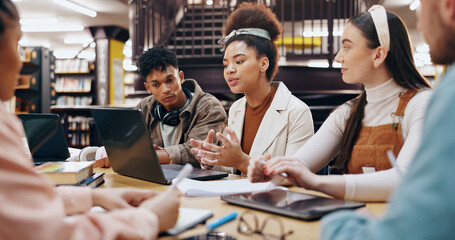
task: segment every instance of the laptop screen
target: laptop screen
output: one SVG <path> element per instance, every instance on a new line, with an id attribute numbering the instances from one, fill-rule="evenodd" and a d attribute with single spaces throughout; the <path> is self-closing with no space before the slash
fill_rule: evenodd
<path id="1" fill-rule="evenodd" d="M 160 163 L 155 151 L 149 131 L 144 121 L 140 110 L 134 109 L 97 108 L 90 110 L 94 119 L 100 136 L 108 154 L 113 170 L 117 173 L 129 176 L 161 183 L 165 183 L 166 180 L 161 169 Z"/>
<path id="2" fill-rule="evenodd" d="M 18 116 L 22 121 L 27 140 L 34 162 L 55 161 L 64 161 L 70 156 L 63 129 L 61 125 L 59 116 L 56 114 L 20 114 Z"/>

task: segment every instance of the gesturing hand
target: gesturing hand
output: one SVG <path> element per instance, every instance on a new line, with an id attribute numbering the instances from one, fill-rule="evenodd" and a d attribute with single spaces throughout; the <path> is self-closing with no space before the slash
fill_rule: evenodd
<path id="1" fill-rule="evenodd" d="M 198 152 L 203 150 L 207 151 L 207 149 L 203 147 L 204 143 L 207 143 L 212 144 L 215 134 L 215 132 L 212 128 L 208 133 L 205 140 L 203 141 L 197 140 L 192 138 L 190 139 L 190 143 L 194 146 L 191 150 L 191 152 L 195 155 L 196 159 L 200 162 L 201 166 L 211 169 L 213 166 L 214 165 L 205 164 L 201 162 L 202 155 L 198 154 Z"/>
<path id="2" fill-rule="evenodd" d="M 197 154 L 201 157 L 200 162 L 206 165 L 220 165 L 229 167 L 233 167 L 238 169 L 242 172 L 246 174 L 248 170 L 248 165 L 250 157 L 241 150 L 240 142 L 235 133 L 228 128 L 226 128 L 225 131 L 230 136 L 230 140 L 226 137 L 220 133 L 216 134 L 217 138 L 222 142 L 221 147 L 211 143 L 204 141 L 203 145 L 203 149 L 198 150 Z"/>

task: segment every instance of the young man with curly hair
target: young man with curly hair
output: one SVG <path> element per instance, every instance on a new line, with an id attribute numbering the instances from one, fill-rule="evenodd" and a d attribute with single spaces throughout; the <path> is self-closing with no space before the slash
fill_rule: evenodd
<path id="1" fill-rule="evenodd" d="M 142 54 L 139 60 L 139 66 L 140 72 L 145 78 L 144 86 L 151 95 L 142 100 L 136 107 L 141 109 L 152 136 L 155 146 L 156 151 L 161 163 L 182 164 L 190 163 L 196 167 L 200 167 L 199 163 L 191 152 L 190 138 L 200 139 L 204 139 L 209 130 L 222 131 L 226 125 L 227 115 L 221 103 L 213 96 L 204 92 L 195 80 L 191 79 L 184 79 L 184 73 L 180 71 L 175 53 L 163 46 L 158 46 L 149 49 Z"/>

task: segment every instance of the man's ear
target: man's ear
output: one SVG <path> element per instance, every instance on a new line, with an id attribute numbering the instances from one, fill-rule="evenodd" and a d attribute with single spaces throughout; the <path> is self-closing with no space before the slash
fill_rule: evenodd
<path id="1" fill-rule="evenodd" d="M 379 47 L 375 49 L 375 54 L 373 60 L 374 67 L 377 68 L 382 64 L 384 63 L 386 58 L 387 58 L 388 52 L 383 46 L 379 46 Z"/>
<path id="2" fill-rule="evenodd" d="M 179 71 L 178 75 L 180 79 L 180 83 L 183 83 L 184 78 L 184 74 L 183 71 Z"/>
<path id="3" fill-rule="evenodd" d="M 149 86 L 146 81 L 145 83 L 144 81 L 144 85 L 146 89 L 149 94 L 152 94 L 151 89 L 150 91 Z"/>

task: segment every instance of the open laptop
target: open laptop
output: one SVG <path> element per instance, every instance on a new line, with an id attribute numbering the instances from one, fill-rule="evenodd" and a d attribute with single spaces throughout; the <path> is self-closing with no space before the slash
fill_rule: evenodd
<path id="1" fill-rule="evenodd" d="M 346 209 L 353 209 L 366 206 L 365 204 L 360 202 L 347 201 L 343 200 L 316 196 L 298 192 L 289 191 L 281 189 L 273 189 L 271 190 L 262 192 L 241 194 L 229 195 L 221 196 L 221 199 L 231 204 L 247 207 L 290 217 L 309 221 L 312 220 L 317 220 L 326 214 L 337 210 Z"/>
<path id="2" fill-rule="evenodd" d="M 60 121 L 59 115 L 55 114 L 19 114 L 18 116 L 22 121 L 28 145 L 33 158 L 34 163 L 37 165 L 50 161 L 64 161 L 71 156 L 70 155 L 64 133 Z"/>
<path id="3" fill-rule="evenodd" d="M 166 164 L 161 165 L 157 156 L 151 136 L 147 126 L 139 109 L 96 108 L 90 110 L 95 121 L 97 128 L 110 160 L 113 171 L 120 174 L 162 184 L 170 184 L 183 166 L 182 165 Z M 189 178 L 197 180 L 206 180 L 219 179 L 228 176 L 228 173 L 201 169 L 194 169 Z"/>

